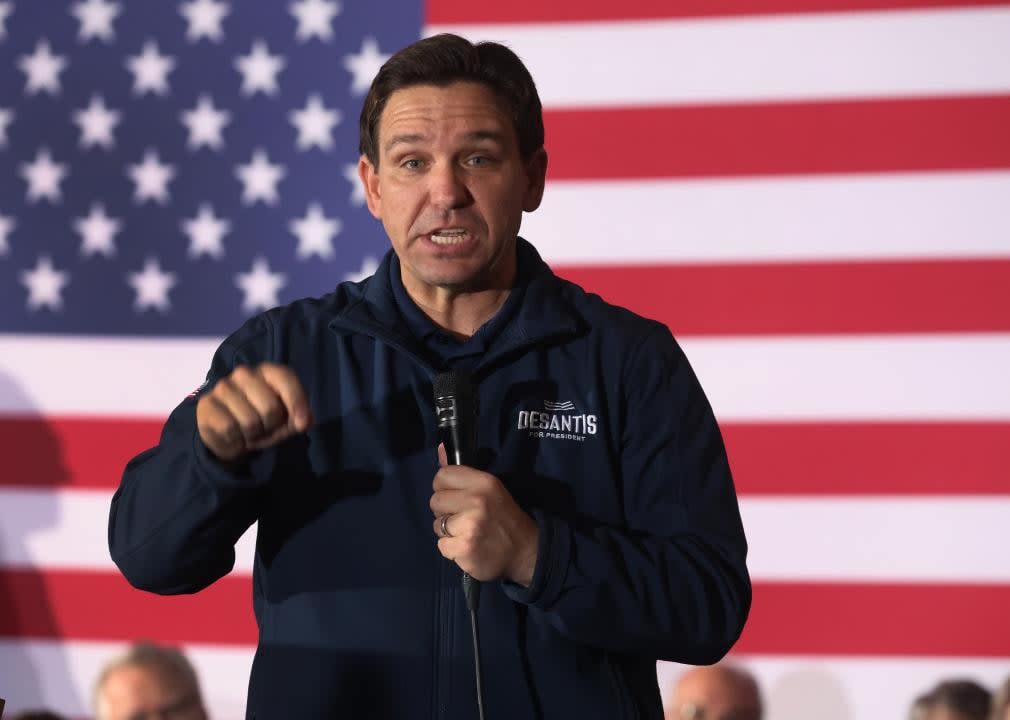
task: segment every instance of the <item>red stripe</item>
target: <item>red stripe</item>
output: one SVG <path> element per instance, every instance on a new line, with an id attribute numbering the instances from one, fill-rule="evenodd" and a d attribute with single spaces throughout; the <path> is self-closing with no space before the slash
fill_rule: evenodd
<path id="1" fill-rule="evenodd" d="M 4 438 L 4 447 L 13 449 L 4 453 L 4 470 L 0 486 L 43 487 L 113 488 L 117 487 L 127 462 L 135 455 L 158 442 L 162 421 L 130 418 L 30 417 L 7 416 L 0 418 L 0 437 Z"/>
<path id="2" fill-rule="evenodd" d="M 1006 610 L 1010 601 L 1010 585 L 851 584 L 759 583 L 755 585 L 751 616 L 734 652 L 759 654 L 898 655 L 1010 657 L 1010 633 L 1006 621 Z"/>
<path id="3" fill-rule="evenodd" d="M 975 585 L 756 583 L 751 617 L 736 650 L 748 653 L 839 654 L 873 655 L 1010 656 L 1010 633 L 1005 631 L 1005 609 L 1010 606 L 1010 585 Z M 252 645 L 258 639 L 251 609 L 251 579 L 227 577 L 197 595 L 164 597 L 136 591 L 113 573 L 7 571 L 0 574 L 0 636 L 92 640 L 129 640 L 144 638 L 165 642 Z"/>
<path id="4" fill-rule="evenodd" d="M 954 260 L 946 261 L 700 265 L 557 266 L 557 273 L 612 302 L 667 324 L 678 335 L 742 334 L 746 335 L 789 334 L 968 332 L 1010 330 L 1010 260 Z"/>
<path id="5" fill-rule="evenodd" d="M 71 638 L 79 640 L 127 640 L 146 639 L 159 642 L 202 642 L 230 645 L 247 645 L 256 643 L 257 634 L 252 607 L 251 579 L 247 576 L 225 577 L 196 595 L 160 596 L 134 589 L 118 573 L 95 571 L 68 571 L 0 570 L 0 636 L 44 638 Z"/>
<path id="6" fill-rule="evenodd" d="M 790 13 L 805 14 L 812 13 L 983 6 L 1001 5 L 1000 0 L 819 0 L 816 4 L 799 0 L 723 0 L 717 3 L 706 0 L 627 0 L 621 3 L 610 0 L 511 0 L 507 2 L 474 2 L 470 0 L 429 0 L 426 4 L 426 24 L 521 23 L 636 20 L 647 19 L 739 16 Z"/>
<path id="7" fill-rule="evenodd" d="M 545 111 L 545 120 L 550 179 L 606 179 L 727 176 L 1010 168 L 1010 96 L 959 98 L 620 108 L 587 108 Z"/>
<path id="8" fill-rule="evenodd" d="M 793 494 L 811 495 L 998 494 L 1010 493 L 1010 477 L 1005 470 L 1006 448 L 1010 447 L 1010 423 L 991 422 L 933 423 L 856 422 L 852 423 L 724 423 L 722 427 L 739 494 L 746 495 Z M 98 489 L 115 489 L 127 459 L 157 439 L 160 424 L 127 418 L 86 420 L 74 419 L 0 419 L 0 437 L 12 438 L 0 487 L 64 487 Z M 57 457 L 59 461 L 47 469 L 38 458 Z"/>
<path id="9" fill-rule="evenodd" d="M 800 494 L 805 495 L 890 495 L 929 494 L 938 495 L 1010 494 L 1010 477 L 1004 463 L 1010 443 L 1010 423 L 726 423 L 722 427 L 737 490 L 742 495 Z"/>

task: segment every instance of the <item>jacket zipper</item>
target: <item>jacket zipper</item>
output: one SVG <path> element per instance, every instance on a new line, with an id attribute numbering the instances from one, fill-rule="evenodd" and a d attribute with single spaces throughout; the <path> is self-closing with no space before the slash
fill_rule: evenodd
<path id="1" fill-rule="evenodd" d="M 620 717 L 624 720 L 638 720 L 638 715 L 637 709 L 630 703 L 629 699 L 630 693 L 624 680 L 623 675 L 610 654 L 605 652 L 604 655 L 604 660 L 618 704 L 620 711 Z"/>
<path id="2" fill-rule="evenodd" d="M 436 587 L 434 605 L 434 623 L 432 657 L 432 720 L 441 720 L 442 714 L 442 702 L 439 678 L 439 666 L 441 655 L 441 589 L 443 572 L 441 563 L 437 561 Z"/>

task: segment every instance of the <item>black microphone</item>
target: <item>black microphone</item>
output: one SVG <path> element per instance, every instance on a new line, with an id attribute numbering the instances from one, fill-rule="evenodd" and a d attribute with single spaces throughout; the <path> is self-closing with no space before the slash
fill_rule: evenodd
<path id="1" fill-rule="evenodd" d="M 440 439 L 445 448 L 448 465 L 473 465 L 476 446 L 477 397 L 473 383 L 469 375 L 460 371 L 450 371 L 439 375 L 435 378 L 433 388 Z M 464 571 L 462 577 L 462 586 L 470 614 L 473 638 L 477 705 L 479 720 L 484 720 L 484 712 L 479 634 L 477 618 L 477 609 L 479 605 L 480 583 Z"/>
<path id="2" fill-rule="evenodd" d="M 434 394 L 440 439 L 445 445 L 449 465 L 471 465 L 474 460 L 477 405 L 476 395 L 470 376 L 462 371 L 450 371 L 437 375 L 434 381 Z"/>
<path id="3" fill-rule="evenodd" d="M 455 370 L 440 374 L 434 379 L 434 396 L 440 440 L 444 445 L 449 465 L 473 465 L 476 443 L 475 439 L 477 408 L 477 397 L 469 374 Z M 479 603 L 479 582 L 464 572 L 462 581 L 468 607 L 474 611 Z"/>

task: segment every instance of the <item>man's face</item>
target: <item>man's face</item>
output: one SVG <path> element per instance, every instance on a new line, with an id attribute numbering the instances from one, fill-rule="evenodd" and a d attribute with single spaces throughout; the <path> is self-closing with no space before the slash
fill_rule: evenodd
<path id="1" fill-rule="evenodd" d="M 102 720 L 205 720 L 205 714 L 199 698 L 196 694 L 181 687 L 153 668 L 126 666 L 116 669 L 108 674 L 98 694 L 98 717 Z"/>
<path id="2" fill-rule="evenodd" d="M 512 278 L 515 260 L 515 243 L 523 211 L 532 211 L 540 204 L 546 169 L 546 155 L 541 149 L 525 164 L 520 156 L 516 134 L 504 104 L 484 84 L 459 82 L 443 87 L 420 85 L 397 90 L 389 97 L 378 124 L 379 165 L 375 169 L 364 156 L 359 162 L 359 173 L 365 185 L 369 210 L 381 221 L 401 262 L 404 285 L 414 294 L 438 287 L 460 290 L 477 290 L 501 286 Z"/>
<path id="3" fill-rule="evenodd" d="M 667 712 L 667 720 L 760 720 L 761 716 L 759 699 L 753 688 L 743 683 L 726 670 L 718 667 L 700 667 L 684 673 L 675 689 L 672 707 Z"/>

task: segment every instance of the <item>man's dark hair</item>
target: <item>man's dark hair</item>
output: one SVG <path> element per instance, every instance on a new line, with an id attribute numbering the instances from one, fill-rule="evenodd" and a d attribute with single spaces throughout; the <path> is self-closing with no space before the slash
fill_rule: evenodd
<path id="1" fill-rule="evenodd" d="M 925 695 L 916 700 L 920 713 L 937 708 L 944 708 L 971 720 L 988 720 L 992 700 L 989 691 L 976 682 L 969 680 L 947 680 L 940 683 Z"/>
<path id="2" fill-rule="evenodd" d="M 544 130 L 541 103 L 532 77 L 520 59 L 509 48 L 494 42 L 473 43 L 457 35 L 441 34 L 415 42 L 393 55 L 381 68 L 372 83 L 363 105 L 359 125 L 359 151 L 377 168 L 379 159 L 378 134 L 379 119 L 389 98 L 395 91 L 411 86 L 428 85 L 443 87 L 458 81 L 476 82 L 488 86 L 505 104 L 513 122 L 522 158 L 527 159 L 544 144 Z"/>

